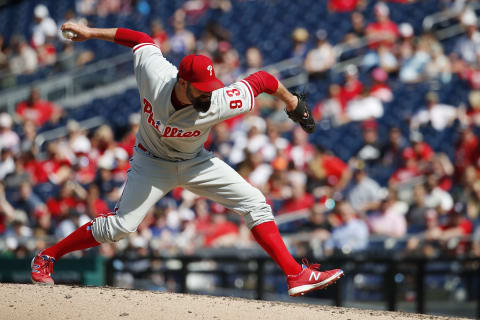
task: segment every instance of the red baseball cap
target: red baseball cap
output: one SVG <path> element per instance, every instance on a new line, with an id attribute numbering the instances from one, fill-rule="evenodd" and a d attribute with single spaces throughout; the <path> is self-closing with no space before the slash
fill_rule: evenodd
<path id="1" fill-rule="evenodd" d="M 184 57 L 180 62 L 178 75 L 185 80 L 190 82 L 196 89 L 206 92 L 210 92 L 224 87 L 224 84 L 220 80 L 216 78 L 213 66 L 212 60 L 206 56 L 202 55 L 195 54 L 191 54 Z"/>

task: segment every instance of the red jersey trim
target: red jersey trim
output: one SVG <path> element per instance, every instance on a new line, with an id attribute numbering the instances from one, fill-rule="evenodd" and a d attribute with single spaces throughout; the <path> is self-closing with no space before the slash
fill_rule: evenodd
<path id="1" fill-rule="evenodd" d="M 150 43 L 141 43 L 143 44 L 139 44 L 133 47 L 132 49 L 134 53 L 139 49 L 146 46 L 151 45 L 156 47 L 159 48 L 156 44 Z"/>
<path id="2" fill-rule="evenodd" d="M 250 85 L 247 81 L 243 80 L 240 81 L 247 87 L 247 88 L 250 94 L 250 107 L 249 111 L 251 111 L 253 109 L 255 101 L 253 91 Z"/>

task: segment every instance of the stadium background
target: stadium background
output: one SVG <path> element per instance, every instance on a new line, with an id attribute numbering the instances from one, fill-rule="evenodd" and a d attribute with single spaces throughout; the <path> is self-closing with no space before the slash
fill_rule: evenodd
<path id="1" fill-rule="evenodd" d="M 307 136 L 286 118 L 282 105 L 266 96 L 258 96 L 256 111 L 217 126 L 206 145 L 265 193 L 291 251 L 297 256 L 310 256 L 313 260 L 352 259 L 378 259 L 428 259 L 431 269 L 461 270 L 454 275 L 441 272 L 425 278 L 428 312 L 474 316 L 480 288 L 479 275 L 467 276 L 462 270 L 478 270 L 478 260 L 464 260 L 480 256 L 479 110 L 480 106 L 480 35 L 477 31 L 480 4 L 475 1 L 305 1 L 192 0 L 188 1 L 73 0 L 65 1 L 3 1 L 0 10 L 0 253 L 2 257 L 1 281 L 28 281 L 28 272 L 20 270 L 13 276 L 14 261 L 23 261 L 97 215 L 111 211 L 121 193 L 132 150 L 140 105 L 128 49 L 98 40 L 72 44 L 58 34 L 58 26 L 71 18 L 96 27 L 126 27 L 150 33 L 174 64 L 191 51 L 210 55 L 214 59 L 217 76 L 227 84 L 261 68 L 271 71 L 290 88 L 306 92 L 319 126 L 313 135 Z M 220 206 L 178 188 L 159 201 L 134 235 L 116 244 L 69 255 L 80 267 L 83 259 L 99 259 L 110 269 L 109 285 L 160 290 L 180 290 L 179 280 L 162 272 L 179 263 L 174 257 L 225 255 L 262 256 L 241 219 Z M 189 291 L 251 297 L 252 277 L 235 272 L 243 267 L 206 259 L 192 267 L 213 272 L 190 274 L 186 283 Z M 342 299 L 348 303 L 381 308 L 385 298 L 383 271 L 376 275 L 359 272 L 344 279 Z M 419 291 L 409 273 L 397 272 L 394 278 L 400 308 L 410 311 Z M 284 281 L 272 264 L 264 285 L 271 299 L 287 299 Z M 59 275 L 60 283 L 86 282 L 67 270 Z M 320 303 L 332 297 L 330 292 L 311 295 L 306 302 Z M 220 269 L 234 272 L 222 278 L 213 271 Z M 141 262 L 130 265 L 120 260 L 126 257 Z M 151 260 L 168 254 L 169 259 Z"/>

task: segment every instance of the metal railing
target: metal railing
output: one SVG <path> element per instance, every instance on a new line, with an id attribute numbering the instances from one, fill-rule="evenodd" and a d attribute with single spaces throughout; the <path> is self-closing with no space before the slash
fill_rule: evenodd
<path id="1" fill-rule="evenodd" d="M 120 80 L 132 74 L 132 62 L 131 53 L 130 52 L 110 58 L 102 60 L 86 66 L 46 79 L 40 79 L 21 87 L 5 90 L 0 93 L 0 110 L 7 110 L 10 114 L 14 112 L 17 104 L 21 101 L 25 100 L 29 97 L 32 86 L 38 88 L 43 98 L 55 102 L 60 100 L 69 98 L 99 86 L 107 85 Z"/>
<path id="2" fill-rule="evenodd" d="M 425 277 L 433 275 L 454 275 L 462 277 L 468 285 L 474 285 L 474 281 L 480 281 L 480 258 L 457 258 L 445 257 L 433 259 L 423 258 L 411 258 L 397 259 L 393 257 L 385 258 L 358 255 L 356 256 L 330 257 L 326 260 L 316 260 L 328 268 L 342 268 L 345 272 L 346 278 L 339 281 L 327 290 L 327 298 L 331 300 L 335 306 L 344 306 L 346 302 L 345 298 L 347 281 L 353 281 L 356 275 L 373 275 L 380 276 L 383 280 L 377 290 L 383 293 L 383 300 L 386 310 L 393 311 L 398 310 L 400 288 L 407 276 L 413 279 L 412 285 L 415 291 L 415 312 L 420 313 L 429 313 L 426 304 L 427 285 Z M 129 263 L 142 258 L 144 267 L 147 262 L 162 261 L 164 266 L 160 269 L 147 268 L 141 274 L 158 273 L 163 274 L 166 282 L 172 280 L 178 283 L 177 292 L 184 293 L 199 293 L 190 289 L 187 283 L 188 276 L 193 274 L 216 275 L 219 279 L 219 287 L 228 286 L 228 276 L 252 276 L 256 278 L 253 299 L 263 300 L 267 297 L 266 278 L 276 275 L 282 276 L 281 270 L 277 268 L 271 268 L 271 259 L 265 255 L 248 252 L 244 253 L 237 249 L 236 253 L 224 254 L 203 254 L 199 253 L 191 256 L 155 256 L 132 258 L 117 256 L 107 261 L 106 270 L 106 277 L 107 285 L 114 286 L 116 273 L 131 273 L 135 274 L 135 270 L 129 270 Z M 472 287 L 474 293 L 468 301 L 476 301 L 476 310 L 470 311 L 480 320 L 480 285 L 476 288 Z M 214 269 L 210 263 L 207 268 L 198 267 L 198 262 L 205 261 L 213 262 Z M 205 292 L 209 294 L 215 293 Z"/>

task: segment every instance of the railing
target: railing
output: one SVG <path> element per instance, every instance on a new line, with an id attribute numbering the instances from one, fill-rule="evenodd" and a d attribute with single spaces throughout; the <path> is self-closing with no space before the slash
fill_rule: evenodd
<path id="1" fill-rule="evenodd" d="M 52 77 L 48 79 L 41 79 L 19 88 L 9 89 L 0 92 L 0 110 L 5 110 L 12 114 L 18 102 L 22 101 L 28 98 L 32 87 L 38 87 L 43 98 L 52 101 L 57 101 L 69 98 L 99 86 L 110 84 L 132 74 L 132 60 L 131 53 L 125 53 L 112 58 L 102 60 L 75 70 Z"/>
<path id="2" fill-rule="evenodd" d="M 59 260 L 55 265 L 55 281 L 61 283 L 72 283 L 84 285 L 91 285 L 100 286 L 105 285 L 105 259 L 101 256 L 96 256 L 78 259 L 72 258 L 67 258 Z M 0 257 L 0 282 L 10 282 L 23 283 L 30 282 L 31 272 L 31 257 L 21 258 L 23 259 L 15 258 Z"/>
<path id="3" fill-rule="evenodd" d="M 415 311 L 419 313 L 425 313 L 429 311 L 426 307 L 426 277 L 432 275 L 455 275 L 460 276 L 466 280 L 467 285 L 475 286 L 475 281 L 480 282 L 480 258 L 456 258 L 446 257 L 434 259 L 422 258 L 411 258 L 397 259 L 393 257 L 384 258 L 356 255 L 358 256 L 333 257 L 319 261 L 325 268 L 329 267 L 342 268 L 345 272 L 346 277 L 338 282 L 328 290 L 327 297 L 337 306 L 345 305 L 346 286 L 348 281 L 353 281 L 356 275 L 376 275 L 383 278 L 383 284 L 377 289 L 382 292 L 386 310 L 397 311 L 399 302 L 398 297 L 399 289 L 407 277 L 412 277 L 415 290 Z M 182 293 L 197 292 L 189 288 L 187 284 L 187 277 L 192 274 L 203 274 L 216 275 L 219 279 L 220 286 L 226 286 L 228 276 L 255 275 L 256 283 L 253 298 L 261 300 L 266 299 L 266 276 L 283 275 L 277 267 L 271 268 L 271 259 L 263 255 L 250 252 L 243 253 L 241 250 L 234 254 L 215 254 L 213 250 L 211 254 L 198 254 L 190 256 L 170 256 L 131 258 L 117 256 L 107 261 L 107 285 L 115 286 L 115 274 L 129 272 L 136 274 L 134 270 L 129 270 L 129 263 L 137 259 L 147 260 L 151 263 L 159 260 L 163 262 L 164 267 L 160 269 L 147 269 L 143 274 L 151 272 L 163 274 L 166 281 L 173 280 L 178 283 L 178 292 Z M 470 312 L 480 319 L 480 285 L 475 288 L 472 287 L 474 294 L 469 301 L 476 301 L 476 310 Z M 215 268 L 199 268 L 197 263 L 209 261 L 214 263 Z M 204 292 L 210 294 L 215 294 L 211 292 Z M 231 264 L 237 266 L 232 268 Z"/>

